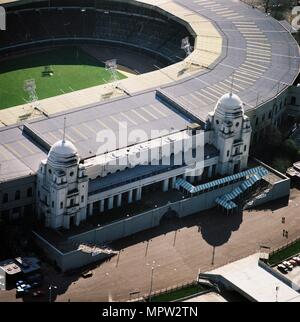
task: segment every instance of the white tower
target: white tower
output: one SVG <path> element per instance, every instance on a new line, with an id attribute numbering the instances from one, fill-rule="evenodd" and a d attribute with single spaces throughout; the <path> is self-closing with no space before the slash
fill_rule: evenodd
<path id="1" fill-rule="evenodd" d="M 73 225 L 78 226 L 82 221 L 86 220 L 86 215 L 88 192 L 88 178 L 85 174 L 85 169 L 83 165 L 79 164 L 79 157 L 75 146 L 70 142 L 63 139 L 52 146 L 47 159 L 41 163 L 38 173 L 37 180 L 37 189 L 38 193 L 37 200 L 38 217 L 45 221 L 45 226 L 55 229 L 63 228 L 68 229 Z"/>
<path id="2" fill-rule="evenodd" d="M 220 175 L 229 175 L 241 171 L 246 168 L 248 163 L 249 151 L 251 136 L 251 125 L 248 117 L 244 113 L 243 103 L 238 96 L 232 93 L 228 93 L 220 98 L 216 106 L 214 111 L 209 114 L 209 119 L 214 130 L 213 143 L 220 152 L 218 168 L 217 170 Z"/>

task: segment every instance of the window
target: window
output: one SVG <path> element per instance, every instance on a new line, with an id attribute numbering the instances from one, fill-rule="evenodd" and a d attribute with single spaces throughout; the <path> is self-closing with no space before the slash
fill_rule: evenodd
<path id="1" fill-rule="evenodd" d="M 227 153 L 227 157 L 229 157 L 230 151 L 228 149 Z"/>
<path id="2" fill-rule="evenodd" d="M 259 118 L 257 116 L 256 119 L 255 125 L 257 126 L 259 122 Z"/>
<path id="3" fill-rule="evenodd" d="M 293 96 L 291 99 L 291 105 L 296 105 L 296 97 Z"/>
<path id="4" fill-rule="evenodd" d="M 265 113 L 262 118 L 262 122 L 266 121 L 265 120 Z"/>
<path id="5" fill-rule="evenodd" d="M 54 208 L 54 201 L 52 201 L 52 208 Z"/>
<path id="6" fill-rule="evenodd" d="M 72 172 L 74 171 L 70 172 L 70 176 L 73 177 L 74 176 L 74 172 Z"/>
<path id="7" fill-rule="evenodd" d="M 235 150 L 235 154 L 238 154 L 239 153 L 239 149 L 237 147 Z"/>
<path id="8" fill-rule="evenodd" d="M 32 197 L 33 195 L 33 190 L 31 187 L 27 189 L 27 197 Z"/>
<path id="9" fill-rule="evenodd" d="M 219 125 L 219 120 L 216 120 L 216 124 Z"/>
<path id="10" fill-rule="evenodd" d="M 83 204 L 84 200 L 84 196 L 81 196 L 81 201 Z"/>
<path id="11" fill-rule="evenodd" d="M 236 124 L 236 127 L 239 127 L 240 123 L 238 121 Z"/>
<path id="12" fill-rule="evenodd" d="M 52 170 L 50 169 L 48 170 L 49 174 L 52 174 Z"/>
<path id="13" fill-rule="evenodd" d="M 15 200 L 20 200 L 20 197 L 21 195 L 19 190 L 18 189 L 15 193 Z"/>
<path id="14" fill-rule="evenodd" d="M 8 193 L 4 193 L 3 198 L 3 203 L 7 203 L 8 201 Z"/>
<path id="15" fill-rule="evenodd" d="M 247 149 L 247 145 L 244 145 L 244 151 L 245 153 Z"/>
<path id="16" fill-rule="evenodd" d="M 60 209 L 63 209 L 63 202 L 60 202 Z"/>

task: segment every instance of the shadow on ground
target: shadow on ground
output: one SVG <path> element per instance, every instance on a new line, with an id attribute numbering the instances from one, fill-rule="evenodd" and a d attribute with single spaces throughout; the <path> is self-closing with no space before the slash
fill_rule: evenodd
<path id="1" fill-rule="evenodd" d="M 154 238 L 180 229 L 194 227 L 192 226 L 198 227 L 198 231 L 206 241 L 209 244 L 214 247 L 220 246 L 228 242 L 231 236 L 232 232 L 238 230 L 242 222 L 242 218 L 243 214 L 241 212 L 227 216 L 217 209 L 213 209 L 211 210 L 187 217 L 182 219 L 174 218 L 162 221 L 161 226 L 144 231 L 123 239 L 121 239 L 112 243 L 112 247 L 116 250 L 120 250 L 131 246 L 132 245 L 143 242 L 147 242 Z"/>

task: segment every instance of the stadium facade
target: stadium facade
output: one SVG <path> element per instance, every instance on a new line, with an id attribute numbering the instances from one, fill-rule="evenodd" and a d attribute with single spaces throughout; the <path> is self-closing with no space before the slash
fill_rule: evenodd
<path id="1" fill-rule="evenodd" d="M 250 144 L 257 144 L 270 127 L 280 127 L 290 109 L 297 112 L 300 96 L 295 83 L 299 73 L 299 48 L 291 34 L 276 20 L 241 2 L 220 0 L 142 1 L 20 1 L 7 2 L 7 32 L 1 35 L 0 51 L 3 57 L 21 53 L 42 46 L 94 42 L 140 50 L 164 63 L 165 68 L 119 82 L 117 86 L 123 90 L 123 96 L 107 101 L 93 103 L 86 91 L 81 91 L 80 106 L 76 106 L 77 95 L 49 99 L 55 111 L 55 105 L 63 104 L 58 113 L 43 112 L 39 117 L 9 125 L 4 120 L 8 113 L 19 113 L 18 107 L 4 111 L 0 118 L 3 125 L 0 129 L 0 212 L 2 220 L 15 220 L 34 213 L 47 227 L 56 229 L 77 226 L 92 216 L 101 216 L 116 208 L 122 211 L 130 204 L 144 200 L 152 200 L 153 207 L 157 208 L 153 192 L 180 191 L 185 198 L 192 198 L 214 192 L 209 207 L 220 206 L 227 214 L 243 205 L 238 202 L 245 194 L 249 202 L 249 190 L 262 192 L 262 181 L 273 170 L 263 166 L 252 168 L 248 163 Z M 188 36 L 194 49 L 187 59 L 181 47 L 181 40 Z M 286 196 L 290 193 L 286 187 L 273 195 L 272 199 Z M 181 149 L 174 151 L 176 146 L 188 146 L 183 157 Z M 282 175 L 274 172 L 279 177 L 278 182 L 286 181 Z M 223 192 L 227 184 L 232 195 Z M 195 209 L 204 209 L 199 202 Z M 86 99 L 87 104 L 82 104 L 82 97 Z"/>

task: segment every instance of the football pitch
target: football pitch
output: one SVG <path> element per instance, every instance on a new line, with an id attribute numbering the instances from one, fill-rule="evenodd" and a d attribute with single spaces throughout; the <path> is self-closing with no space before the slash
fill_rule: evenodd
<path id="1" fill-rule="evenodd" d="M 111 76 L 103 64 L 95 58 L 91 56 L 78 47 L 63 47 L 37 53 L 27 54 L 23 56 L 14 58 L 0 63 L 0 109 L 6 108 L 22 104 L 27 103 L 29 99 L 29 95 L 24 89 L 24 82 L 30 79 L 34 79 L 36 84 L 36 93 L 39 100 L 90 87 L 107 83 L 111 81 Z M 118 79 L 126 78 L 124 75 L 118 72 Z"/>

